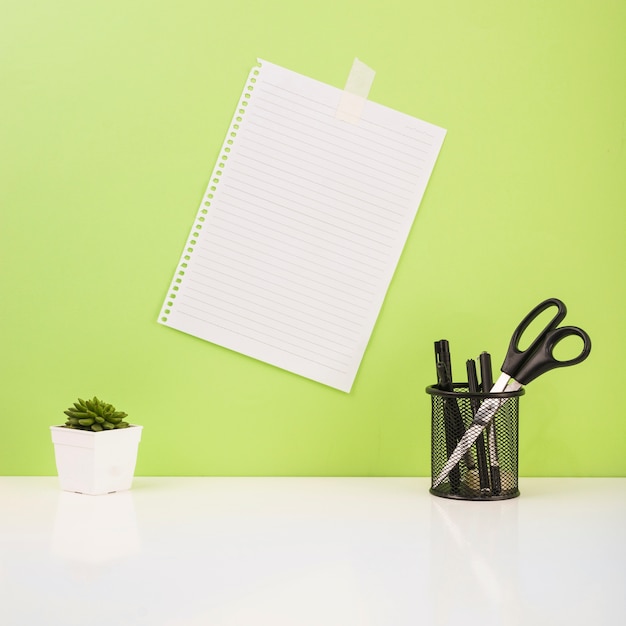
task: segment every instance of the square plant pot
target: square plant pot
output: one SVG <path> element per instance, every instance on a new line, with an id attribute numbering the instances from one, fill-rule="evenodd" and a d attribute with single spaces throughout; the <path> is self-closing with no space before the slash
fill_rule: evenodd
<path id="1" fill-rule="evenodd" d="M 126 428 L 95 432 L 60 426 L 50 426 L 54 446 L 56 465 L 61 488 L 65 491 L 94 495 L 100 495 L 130 489 L 133 481 L 139 444 L 143 426 L 131 425 Z"/>

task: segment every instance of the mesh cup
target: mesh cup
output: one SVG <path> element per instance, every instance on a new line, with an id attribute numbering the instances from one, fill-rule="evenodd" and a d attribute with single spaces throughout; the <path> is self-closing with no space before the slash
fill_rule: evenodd
<path id="1" fill-rule="evenodd" d="M 469 393 L 467 384 L 453 383 L 453 391 L 444 391 L 433 385 L 426 388 L 426 392 L 431 396 L 432 413 L 431 462 L 432 485 L 464 432 L 472 422 L 475 409 L 485 398 L 505 399 L 488 426 L 443 482 L 435 488 L 431 486 L 430 492 L 435 496 L 464 500 L 487 501 L 513 498 L 519 496 L 518 481 L 518 443 L 519 397 L 524 394 L 524 388 L 514 392 L 490 393 Z"/>

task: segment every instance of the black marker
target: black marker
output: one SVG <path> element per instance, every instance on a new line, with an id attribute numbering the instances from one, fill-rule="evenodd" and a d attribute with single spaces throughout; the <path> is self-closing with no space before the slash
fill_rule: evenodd
<path id="1" fill-rule="evenodd" d="M 446 449 L 450 443 L 455 442 L 451 449 L 454 449 L 465 432 L 465 426 L 456 399 L 452 398 L 444 398 L 444 423 L 446 435 Z M 435 351 L 437 371 L 438 388 L 444 391 L 454 392 L 452 376 L 450 354 L 448 341 L 444 339 L 435 343 Z M 473 488 L 471 479 L 476 473 L 476 465 L 469 449 L 463 456 L 468 473 L 466 478 L 469 483 L 468 487 Z M 456 465 L 454 475 L 450 475 L 451 492 L 458 493 L 461 480 L 460 467 Z M 448 457 L 450 453 L 447 449 Z"/>
<path id="2" fill-rule="evenodd" d="M 487 427 L 488 433 L 492 494 L 498 496 L 501 492 L 501 475 L 498 456 L 495 423 L 495 416 Z M 490 353 L 482 352 L 479 358 L 481 371 L 481 385 L 483 393 L 489 393 L 493 385 L 493 378 Z"/>
<path id="3" fill-rule="evenodd" d="M 489 477 L 489 472 L 483 434 L 481 432 L 476 441 L 476 448 L 479 474 L 480 488 L 481 492 L 485 493 L 489 493 L 490 488 Z M 466 361 L 469 393 L 479 393 L 480 391 L 477 375 L 475 362 L 472 358 Z M 480 398 L 471 398 L 470 402 L 472 406 L 473 413 L 476 414 L 480 406 Z"/>
<path id="4" fill-rule="evenodd" d="M 448 399 L 444 399 L 443 409 L 444 413 L 444 425 L 446 448 L 447 455 L 449 456 L 455 448 L 458 442 L 456 434 L 455 419 Z M 437 369 L 438 387 L 447 392 L 447 385 L 448 373 L 444 361 L 440 359 L 441 355 L 437 350 L 437 344 L 435 344 L 437 361 L 436 365 Z M 450 472 L 449 476 L 451 493 L 459 493 L 461 480 L 460 475 L 460 469 L 458 463 Z"/>

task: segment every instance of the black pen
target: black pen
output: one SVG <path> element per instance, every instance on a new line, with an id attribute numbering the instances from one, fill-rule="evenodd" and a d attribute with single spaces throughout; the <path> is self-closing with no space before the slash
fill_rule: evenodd
<path id="1" fill-rule="evenodd" d="M 495 416 L 487 427 L 488 445 L 489 449 L 492 492 L 493 496 L 501 494 L 501 475 L 498 456 L 495 421 Z M 479 358 L 481 371 L 481 385 L 483 393 L 489 393 L 493 385 L 493 378 L 490 353 L 482 352 Z"/>
<path id="2" fill-rule="evenodd" d="M 449 342 L 444 339 L 435 343 L 435 353 L 436 357 L 438 386 L 440 390 L 454 392 L 449 346 Z M 444 417 L 446 428 L 446 435 L 451 434 L 450 440 L 454 439 L 456 445 L 465 432 L 465 426 L 456 399 L 447 397 L 444 401 Z M 465 481 L 469 489 L 478 489 L 477 470 L 471 451 L 469 449 L 463 456 L 467 470 Z M 454 478 L 454 488 L 457 483 L 457 472 L 451 480 L 451 485 Z M 460 469 L 457 465 L 459 482 L 460 484 Z"/>
<path id="3" fill-rule="evenodd" d="M 454 450 L 458 442 L 457 429 L 454 413 L 451 405 L 449 399 L 445 398 L 443 402 L 445 439 L 446 445 L 446 450 L 448 458 Z M 436 363 L 438 386 L 442 391 L 448 391 L 449 382 L 448 379 L 449 374 L 446 365 L 443 350 L 440 342 L 436 342 L 435 347 Z M 460 474 L 460 469 L 458 463 L 451 471 L 449 475 L 450 481 L 450 489 L 451 493 L 459 493 L 461 481 Z"/>
<path id="4" fill-rule="evenodd" d="M 441 390 L 452 392 L 454 391 L 452 373 L 449 345 L 446 339 L 435 342 L 435 350 L 438 379 L 438 385 Z M 456 401 L 448 402 L 451 406 L 452 411 L 451 413 L 455 436 L 460 439 L 466 430 Z"/>
<path id="5" fill-rule="evenodd" d="M 476 450 L 479 474 L 480 490 L 484 493 L 488 493 L 490 489 L 489 476 L 489 471 L 483 434 L 481 432 L 476 441 Z M 480 391 L 476 369 L 476 365 L 474 359 L 470 359 L 466 361 L 469 393 L 479 393 Z M 474 415 L 480 407 L 480 399 L 474 396 L 470 401 Z"/>

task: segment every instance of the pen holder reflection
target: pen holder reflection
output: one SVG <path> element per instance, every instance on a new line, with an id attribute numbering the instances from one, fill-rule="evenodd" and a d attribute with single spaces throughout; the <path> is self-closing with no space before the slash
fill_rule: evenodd
<path id="1" fill-rule="evenodd" d="M 454 499 L 484 501 L 510 499 L 519 495 L 518 482 L 518 443 L 519 397 L 524 394 L 524 388 L 514 392 L 490 393 L 469 393 L 467 384 L 454 383 L 452 391 L 442 391 L 437 385 L 427 386 L 426 391 L 431 397 L 432 412 L 431 449 L 431 471 L 433 484 L 460 439 L 473 420 L 475 407 L 488 398 L 504 400 L 488 426 L 443 482 L 429 491 L 434 495 Z M 487 466 L 480 462 L 477 446 L 483 446 L 485 453 L 482 457 L 487 459 Z"/>

